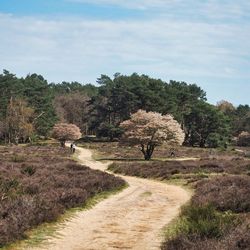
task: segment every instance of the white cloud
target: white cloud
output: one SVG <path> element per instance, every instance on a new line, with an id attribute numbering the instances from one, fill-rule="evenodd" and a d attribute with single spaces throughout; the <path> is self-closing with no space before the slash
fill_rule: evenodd
<path id="1" fill-rule="evenodd" d="M 151 8 L 156 8 L 163 7 L 169 4 L 174 4 L 182 2 L 182 0 L 125 0 L 127 1 L 121 0 L 65 0 L 69 2 L 84 3 L 99 5 L 108 5 L 117 6 L 125 8 L 134 9 L 139 9 L 143 10 Z"/>
<path id="2" fill-rule="evenodd" d="M 233 19 L 248 16 L 250 9 L 250 2 L 245 0 L 203 0 L 163 0 L 64 0 L 64 1 L 73 3 L 77 3 L 88 4 L 100 6 L 115 6 L 115 7 L 131 9 L 145 11 L 149 13 L 149 15 L 154 15 L 153 11 L 157 10 L 158 13 L 176 16 L 180 18 L 188 18 L 196 16 L 209 18 L 214 19 L 218 19 L 229 18 Z"/>
<path id="3" fill-rule="evenodd" d="M 31 17 L 17 17 L 9 15 L 0 15 L 1 38 L 0 43 L 0 68 L 6 68 L 22 76 L 32 71 L 44 75 L 49 81 L 76 80 L 84 82 L 93 81 L 102 73 L 111 74 L 118 72 L 129 74 L 133 72 L 144 73 L 156 77 L 160 77 L 164 79 L 171 78 L 182 80 L 195 79 L 203 77 L 211 77 L 234 78 L 238 76 L 245 77 L 250 76 L 246 68 L 250 66 L 249 59 L 250 55 L 249 32 L 250 24 L 241 25 L 207 24 L 209 23 L 169 19 L 165 17 L 151 20 L 115 21 L 86 20 L 81 18 L 75 19 L 66 18 L 62 20 L 54 19 L 46 19 Z"/>

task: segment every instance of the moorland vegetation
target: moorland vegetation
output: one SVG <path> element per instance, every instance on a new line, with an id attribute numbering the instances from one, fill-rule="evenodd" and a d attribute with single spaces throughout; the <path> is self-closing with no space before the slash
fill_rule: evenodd
<path id="1" fill-rule="evenodd" d="M 126 184 L 122 179 L 106 173 L 90 169 L 77 163 L 70 158 L 70 154 L 68 149 L 62 148 L 57 145 L 53 146 L 30 146 L 22 147 L 18 146 L 6 147 L 0 147 L 0 244 L 0 248 L 6 244 L 25 237 L 26 231 L 44 222 L 50 222 L 55 220 L 69 208 L 84 206 L 89 199 L 97 194 L 106 191 L 112 191 L 120 189 Z"/>

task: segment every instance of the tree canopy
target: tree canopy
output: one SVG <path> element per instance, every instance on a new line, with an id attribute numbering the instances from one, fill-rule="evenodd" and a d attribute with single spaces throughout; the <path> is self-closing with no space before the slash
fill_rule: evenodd
<path id="1" fill-rule="evenodd" d="M 40 136 L 48 136 L 54 125 L 59 122 L 64 123 L 72 123 L 78 126 L 83 134 L 94 134 L 100 137 L 107 137 L 111 140 L 122 136 L 122 131 L 120 125 L 122 122 L 129 119 L 131 114 L 135 113 L 140 109 L 150 112 L 157 112 L 163 115 L 170 114 L 180 125 L 185 134 L 185 145 L 194 146 L 205 146 L 214 147 L 224 145 L 233 137 L 238 137 L 241 132 L 250 132 L 250 109 L 249 105 L 240 105 L 236 108 L 230 103 L 224 100 L 219 102 L 216 106 L 206 102 L 206 92 L 194 83 L 190 84 L 182 81 L 172 81 L 166 82 L 160 79 L 155 79 L 145 75 L 139 75 L 136 73 L 129 75 L 124 75 L 117 73 L 112 77 L 105 75 L 101 75 L 97 80 L 97 86 L 92 84 L 84 84 L 77 82 L 48 83 L 41 75 L 35 74 L 30 74 L 23 78 L 18 77 L 6 70 L 4 70 L 0 77 L 0 139 L 5 140 L 9 140 L 4 132 L 7 116 L 8 106 L 11 100 L 22 100 L 28 108 L 33 110 L 32 120 L 33 134 Z"/>
<path id="2" fill-rule="evenodd" d="M 80 138 L 81 137 L 81 133 L 79 128 L 75 125 L 74 124 L 62 123 L 57 123 L 59 124 L 55 124 L 55 125 L 53 128 L 52 134 L 53 138 L 57 139 L 61 142 L 61 146 L 65 147 L 65 142 L 68 140 L 76 140 Z"/>

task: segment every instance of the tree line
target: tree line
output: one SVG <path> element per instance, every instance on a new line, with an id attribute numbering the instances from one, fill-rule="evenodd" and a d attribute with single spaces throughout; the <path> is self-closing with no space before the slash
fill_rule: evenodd
<path id="1" fill-rule="evenodd" d="M 6 142 L 16 143 L 34 140 L 38 137 L 49 137 L 54 125 L 59 122 L 76 124 L 84 135 L 92 134 L 112 140 L 121 136 L 124 132 L 120 124 L 124 121 L 129 119 L 131 114 L 141 110 L 157 112 L 164 115 L 170 114 L 180 123 L 185 135 L 184 144 L 189 146 L 212 147 L 224 146 L 231 142 L 236 137 L 240 138 L 244 145 L 249 143 L 250 123 L 250 108 L 247 104 L 236 107 L 226 101 L 221 101 L 216 105 L 212 105 L 207 102 L 205 91 L 195 84 L 189 84 L 185 82 L 171 81 L 167 82 L 144 75 L 133 74 L 128 76 L 117 73 L 112 77 L 103 74 L 97 80 L 97 85 L 75 82 L 49 83 L 39 74 L 30 74 L 23 78 L 17 77 L 5 69 L 0 76 L 0 139 Z"/>

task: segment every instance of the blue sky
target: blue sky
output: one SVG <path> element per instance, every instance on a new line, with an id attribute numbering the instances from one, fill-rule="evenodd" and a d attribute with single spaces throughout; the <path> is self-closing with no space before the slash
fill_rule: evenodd
<path id="1" fill-rule="evenodd" d="M 128 74 L 135 72 L 167 81 L 171 79 L 199 84 L 207 93 L 208 101 L 212 103 L 225 99 L 236 105 L 241 104 L 250 104 L 250 1 L 246 0 L 148 0 L 35 0 L 0 0 L 0 27 L 1 31 L 0 48 L 0 70 L 7 69 L 21 77 L 33 72 L 41 74 L 50 82 L 77 81 L 84 83 L 95 83 L 97 77 L 103 74 L 112 75 L 117 72 Z"/>

